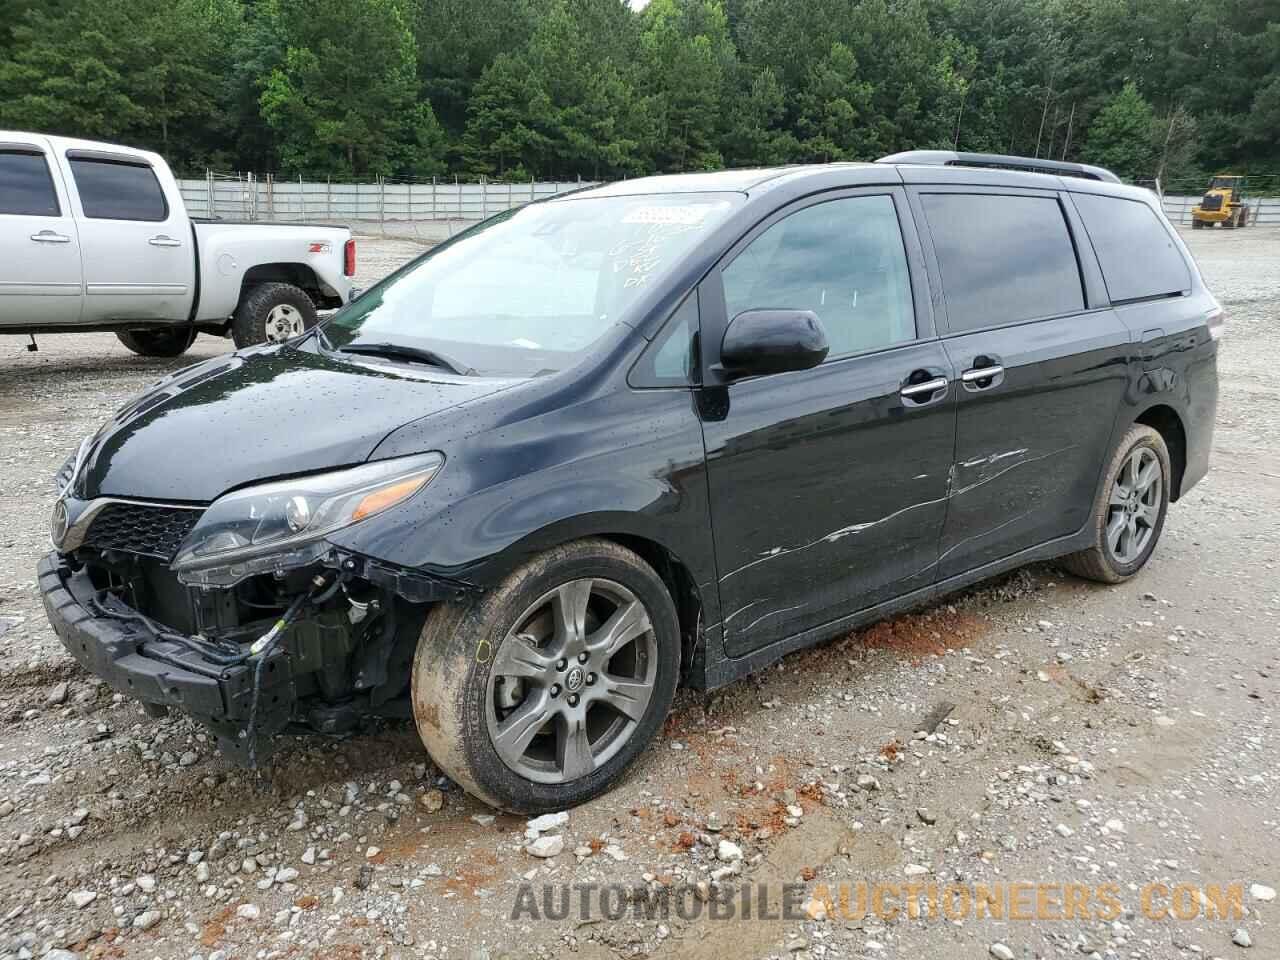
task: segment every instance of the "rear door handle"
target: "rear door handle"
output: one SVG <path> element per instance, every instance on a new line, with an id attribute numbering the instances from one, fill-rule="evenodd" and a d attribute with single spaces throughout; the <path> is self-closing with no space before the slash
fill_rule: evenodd
<path id="1" fill-rule="evenodd" d="M 181 241 L 170 237 L 166 235 L 157 235 L 149 239 L 148 243 L 154 246 L 173 247 L 181 246 Z"/>
<path id="2" fill-rule="evenodd" d="M 47 229 L 30 236 L 30 240 L 41 243 L 54 243 L 61 244 L 71 242 L 71 236 L 59 234 Z"/>
<path id="3" fill-rule="evenodd" d="M 1003 366 L 997 363 L 993 363 L 983 366 L 976 366 L 962 372 L 961 378 L 966 390 L 973 391 L 985 390 L 997 386 L 1003 381 L 1005 372 Z"/>

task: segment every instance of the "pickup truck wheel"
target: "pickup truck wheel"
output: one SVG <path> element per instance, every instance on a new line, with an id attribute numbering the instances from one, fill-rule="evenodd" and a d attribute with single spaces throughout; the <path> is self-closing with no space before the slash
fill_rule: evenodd
<path id="1" fill-rule="evenodd" d="M 1142 569 L 1156 546 L 1166 517 L 1173 474 L 1168 449 L 1161 435 L 1148 425 L 1134 424 L 1122 439 L 1114 453 L 1089 521 L 1094 543 L 1089 548 L 1064 558 L 1061 565 L 1082 578 L 1113 584 L 1127 580 Z"/>
<path id="2" fill-rule="evenodd" d="M 120 331 L 116 334 L 121 343 L 131 351 L 144 357 L 161 358 L 172 358 L 180 356 L 191 346 L 197 334 L 196 329 L 189 327 L 182 327 L 175 329 Z"/>
<path id="3" fill-rule="evenodd" d="M 279 343 L 301 335 L 316 323 L 317 318 L 315 305 L 305 291 L 291 284 L 280 282 L 267 282 L 250 288 L 244 296 L 235 313 L 232 324 L 232 336 L 236 347 L 245 347 L 266 342 Z"/>
<path id="4" fill-rule="evenodd" d="M 674 697 L 681 646 L 678 619 L 664 582 L 639 556 L 608 540 L 588 539 L 561 545 L 531 559 L 498 586 L 471 600 L 437 605 L 428 616 L 418 646 L 412 674 L 412 700 L 418 731 L 435 763 L 468 792 L 495 808 L 524 813 L 556 811 L 588 801 L 611 787 L 658 732 Z"/>

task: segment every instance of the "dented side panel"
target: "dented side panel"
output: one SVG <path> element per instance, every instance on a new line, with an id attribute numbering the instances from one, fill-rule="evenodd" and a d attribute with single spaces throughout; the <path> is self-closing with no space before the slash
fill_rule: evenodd
<path id="1" fill-rule="evenodd" d="M 734 657 L 932 582 L 943 520 L 955 429 L 954 390 L 937 403 L 909 409 L 900 394 L 901 386 L 919 369 L 950 378 L 950 364 L 936 340 L 823 365 L 811 371 L 738 383 L 725 390 L 726 404 L 721 416 L 704 422 L 727 653 Z"/>
<path id="2" fill-rule="evenodd" d="M 943 578 L 1078 530 L 1087 518 L 1129 380 L 1130 333 L 1110 309 L 1103 309 L 1065 319 L 1055 319 L 953 337 L 945 341 L 947 352 L 958 370 L 971 369 L 980 357 L 999 357 L 1005 379 L 993 389 L 959 389 L 955 468 L 938 572 Z"/>

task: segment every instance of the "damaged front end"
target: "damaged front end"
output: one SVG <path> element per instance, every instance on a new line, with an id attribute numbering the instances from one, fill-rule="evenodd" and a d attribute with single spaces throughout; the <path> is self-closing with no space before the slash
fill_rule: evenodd
<path id="1" fill-rule="evenodd" d="M 436 453 L 248 487 L 226 494 L 210 505 L 150 503 L 120 498 L 77 499 L 74 468 L 58 478 L 62 493 L 54 512 L 52 536 L 57 551 L 39 564 L 39 583 L 49 618 L 65 647 L 80 663 L 122 693 L 143 702 L 154 716 L 176 707 L 208 726 L 223 751 L 240 765 L 255 766 L 269 754 L 272 735 L 293 727 L 334 734 L 351 729 L 362 717 L 409 717 L 409 670 L 428 603 L 460 598 L 472 588 L 462 582 L 393 566 L 334 547 L 324 536 L 405 501 L 428 483 L 444 460 Z"/>

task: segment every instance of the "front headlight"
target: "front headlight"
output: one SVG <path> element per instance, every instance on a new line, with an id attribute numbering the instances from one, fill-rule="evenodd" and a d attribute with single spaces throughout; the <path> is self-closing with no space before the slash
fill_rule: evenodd
<path id="1" fill-rule="evenodd" d="M 213 502 L 181 546 L 171 567 L 183 582 L 226 586 L 255 574 L 293 568 L 317 560 L 327 549 L 320 541 L 331 532 L 376 515 L 406 500 L 429 482 L 445 462 L 441 453 L 432 453 L 365 464 L 337 471 L 263 484 L 233 491 Z"/>
<path id="2" fill-rule="evenodd" d="M 63 465 L 55 475 L 54 481 L 57 494 L 60 497 L 72 487 L 82 465 L 93 440 L 93 435 L 83 439 L 75 452 L 71 454 Z"/>

